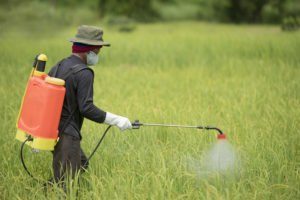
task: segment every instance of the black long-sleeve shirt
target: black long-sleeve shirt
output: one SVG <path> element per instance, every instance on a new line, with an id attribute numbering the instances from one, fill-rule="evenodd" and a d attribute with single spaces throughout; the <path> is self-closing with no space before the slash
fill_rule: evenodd
<path id="1" fill-rule="evenodd" d="M 65 134 L 74 136 L 81 139 L 81 135 L 80 131 L 83 123 L 84 117 L 91 120 L 99 123 L 103 123 L 106 117 L 106 113 L 93 104 L 93 88 L 94 74 L 91 68 L 90 68 L 78 57 L 72 54 L 71 56 L 63 60 L 58 68 L 57 72 L 55 77 L 61 78 L 74 66 L 78 64 L 87 68 L 82 70 L 78 72 L 69 76 L 66 80 L 65 86 L 66 88 L 66 93 L 64 101 L 63 106 L 59 128 L 60 134 Z M 58 65 L 56 65 L 49 71 L 48 75 L 53 77 L 55 72 Z M 72 117 L 62 133 L 61 132 L 64 126 L 69 117 L 73 113 L 74 113 Z"/>

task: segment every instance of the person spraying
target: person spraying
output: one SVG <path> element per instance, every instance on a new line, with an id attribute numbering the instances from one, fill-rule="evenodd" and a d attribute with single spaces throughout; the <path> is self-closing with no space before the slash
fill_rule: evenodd
<path id="1" fill-rule="evenodd" d="M 27 168 L 25 163 L 23 151 L 26 144 L 33 148 L 34 152 L 41 150 L 49 150 L 53 152 L 53 166 L 54 178 L 50 179 L 50 183 L 62 181 L 62 186 L 65 186 L 64 181 L 67 175 L 73 179 L 77 172 L 87 169 L 89 162 L 99 147 L 107 133 L 112 126 L 117 126 L 121 130 L 132 129 L 138 129 L 142 126 L 149 126 L 198 129 L 207 130 L 213 130 L 218 133 L 218 137 L 219 141 L 217 147 L 223 147 L 226 136 L 219 128 L 211 126 L 167 124 L 140 122 L 138 119 L 131 123 L 128 118 L 124 117 L 104 111 L 93 104 L 93 90 L 94 72 L 89 66 L 96 65 L 98 61 L 98 55 L 102 47 L 110 46 L 109 42 L 104 42 L 102 37 L 103 33 L 102 29 L 92 26 L 83 25 L 79 27 L 76 37 L 70 40 L 73 43 L 72 48 L 72 54 L 68 57 L 61 60 L 51 69 L 47 76 L 45 72 L 47 57 L 44 53 L 36 56 L 35 60 L 22 101 L 20 111 L 17 120 L 17 130 L 16 139 L 22 142 L 20 153 L 20 157 L 24 168 L 28 175 L 37 180 Z M 84 118 L 100 123 L 105 123 L 109 125 L 104 132 L 96 146 L 88 158 L 80 147 L 81 135 L 81 129 Z M 212 162 L 206 162 L 214 164 L 210 168 L 221 165 L 227 169 L 228 164 L 215 158 L 224 158 L 219 156 L 219 151 L 213 151 L 212 157 Z"/>
<path id="2" fill-rule="evenodd" d="M 53 151 L 53 169 L 55 182 L 62 181 L 69 170 L 71 173 L 71 177 L 74 178 L 75 174 L 81 169 L 87 169 L 88 165 L 87 158 L 81 148 L 80 142 L 82 138 L 81 130 L 84 118 L 86 118 L 98 123 L 104 123 L 117 126 L 121 131 L 132 128 L 132 126 L 128 118 L 117 115 L 103 110 L 97 107 L 93 102 L 93 83 L 95 74 L 89 66 L 97 65 L 98 61 L 98 55 L 102 47 L 110 47 L 109 43 L 103 41 L 103 29 L 93 26 L 82 25 L 78 27 L 76 36 L 69 41 L 73 43 L 72 48 L 72 54 L 68 57 L 63 59 L 54 66 L 47 75 L 65 80 L 66 92 L 59 125 L 59 139 Z"/>

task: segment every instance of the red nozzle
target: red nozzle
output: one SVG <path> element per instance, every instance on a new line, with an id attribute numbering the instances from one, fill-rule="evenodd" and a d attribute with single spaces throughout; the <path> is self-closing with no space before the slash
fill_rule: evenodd
<path id="1" fill-rule="evenodd" d="M 226 134 L 218 134 L 217 139 L 226 139 Z"/>

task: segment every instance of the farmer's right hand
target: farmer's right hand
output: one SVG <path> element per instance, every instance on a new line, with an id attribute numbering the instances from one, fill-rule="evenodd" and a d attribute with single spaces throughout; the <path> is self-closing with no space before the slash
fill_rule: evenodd
<path id="1" fill-rule="evenodd" d="M 115 125 L 116 126 L 122 131 L 126 130 L 127 129 L 131 129 L 132 127 L 130 120 L 128 118 L 111 113 L 107 112 L 106 113 L 106 117 L 104 122 L 107 124 L 111 125 Z"/>

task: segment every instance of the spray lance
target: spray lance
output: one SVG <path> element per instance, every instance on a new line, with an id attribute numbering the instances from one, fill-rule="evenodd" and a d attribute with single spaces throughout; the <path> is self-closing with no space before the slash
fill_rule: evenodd
<path id="1" fill-rule="evenodd" d="M 226 135 L 218 128 L 217 127 L 205 126 L 201 126 L 185 125 L 169 124 L 151 123 L 142 123 L 138 121 L 140 120 L 135 120 L 132 124 L 132 128 L 134 129 L 138 129 L 142 126 L 153 126 L 162 127 L 185 128 L 203 129 L 204 130 L 215 130 L 219 133 L 218 135 L 218 139 L 226 139 Z"/>

